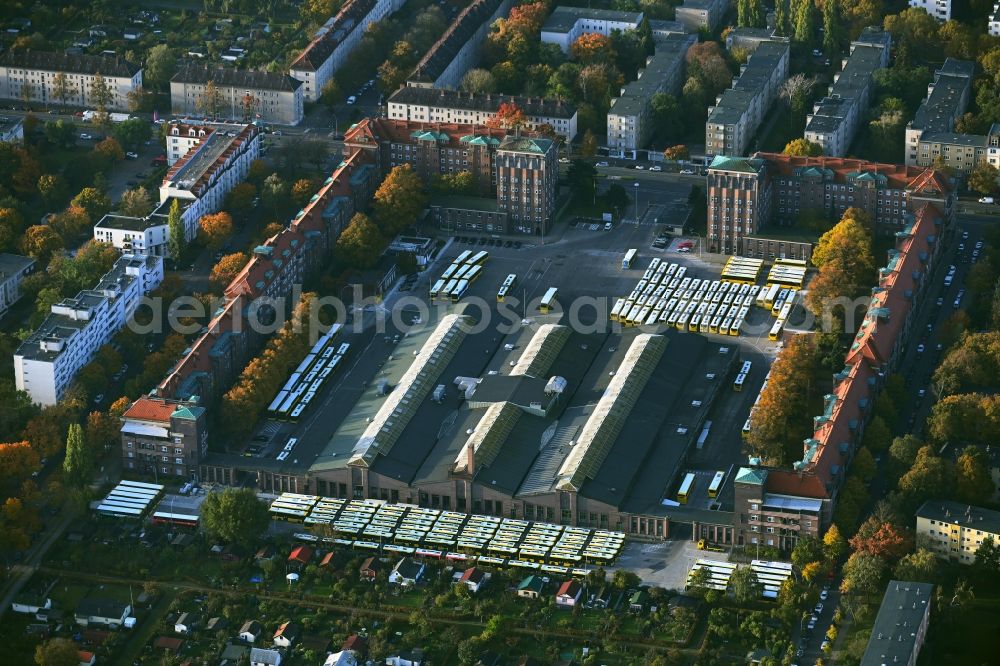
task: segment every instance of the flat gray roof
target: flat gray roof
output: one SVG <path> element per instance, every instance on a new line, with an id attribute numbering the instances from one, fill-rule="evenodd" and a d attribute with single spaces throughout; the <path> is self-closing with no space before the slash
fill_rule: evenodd
<path id="1" fill-rule="evenodd" d="M 20 273 L 35 263 L 35 260 L 29 257 L 7 253 L 0 253 L 0 279 L 5 279 L 13 275 Z"/>
<path id="2" fill-rule="evenodd" d="M 643 14 L 638 12 L 558 6 L 553 11 L 542 27 L 542 32 L 568 33 L 579 19 L 588 19 L 621 22 L 627 22 L 636 25 L 641 21 Z"/>
<path id="3" fill-rule="evenodd" d="M 861 662 L 861 666 L 884 666 L 888 664 L 900 664 L 913 663 L 911 656 L 914 652 L 918 629 L 929 611 L 934 585 L 927 583 L 910 582 L 893 580 L 888 585 L 872 630 L 870 639 Z"/>
<path id="4" fill-rule="evenodd" d="M 226 151 L 237 138 L 227 136 L 221 132 L 212 132 L 198 146 L 195 153 L 174 175 L 171 180 L 173 185 L 185 189 L 190 189 Z"/>

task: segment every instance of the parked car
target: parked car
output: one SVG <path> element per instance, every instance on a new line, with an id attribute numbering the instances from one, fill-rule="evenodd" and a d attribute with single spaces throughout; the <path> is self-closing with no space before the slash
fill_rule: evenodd
<path id="1" fill-rule="evenodd" d="M 79 138 L 82 140 L 92 140 L 93 136 L 87 133 L 81 133 Z"/>
<path id="2" fill-rule="evenodd" d="M 979 199 L 979 203 L 986 204 L 992 204 L 995 202 L 994 197 L 988 196 L 984 196 Z"/>
<path id="3" fill-rule="evenodd" d="M 126 159 L 133 160 L 138 159 L 138 154 L 130 151 L 125 154 Z"/>
<path id="4" fill-rule="evenodd" d="M 689 168 L 684 168 L 686 169 L 681 169 L 680 172 L 681 174 L 690 175 L 695 175 L 695 171 L 694 170 Z"/>
<path id="5" fill-rule="evenodd" d="M 600 161 L 595 164 L 596 167 L 608 167 L 610 166 L 608 162 L 606 161 Z"/>
<path id="6" fill-rule="evenodd" d="M 604 230 L 607 231 L 611 231 L 613 226 L 611 222 L 606 222 L 604 226 Z"/>

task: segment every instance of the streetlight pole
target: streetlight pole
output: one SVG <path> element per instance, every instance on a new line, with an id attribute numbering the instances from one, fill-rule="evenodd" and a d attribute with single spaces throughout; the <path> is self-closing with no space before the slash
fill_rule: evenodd
<path id="1" fill-rule="evenodd" d="M 634 182 L 635 200 L 635 207 L 636 223 L 639 224 L 640 220 L 639 197 L 639 189 L 640 185 L 638 181 Z"/>

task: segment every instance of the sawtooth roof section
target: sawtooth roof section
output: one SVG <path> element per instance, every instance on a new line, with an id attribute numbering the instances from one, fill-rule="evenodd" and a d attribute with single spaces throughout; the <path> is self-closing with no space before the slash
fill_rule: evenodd
<path id="1" fill-rule="evenodd" d="M 528 343 L 523 353 L 510 373 L 512 376 L 523 375 L 541 377 L 548 373 L 569 337 L 571 331 L 568 327 L 555 324 L 543 324 Z"/>

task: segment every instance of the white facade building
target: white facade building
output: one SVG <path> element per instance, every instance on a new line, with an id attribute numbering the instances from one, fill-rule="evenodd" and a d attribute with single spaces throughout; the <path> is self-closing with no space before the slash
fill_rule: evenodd
<path id="1" fill-rule="evenodd" d="M 572 142 L 577 132 L 577 109 L 571 104 L 560 100 L 492 94 L 473 93 L 435 88 L 401 87 L 387 101 L 389 119 L 435 123 L 476 124 L 485 124 L 495 118 L 501 104 L 514 104 L 521 110 L 529 127 L 533 128 L 548 124 L 560 135 Z"/>
<path id="2" fill-rule="evenodd" d="M 822 146 L 824 155 L 841 157 L 847 154 L 860 122 L 868 110 L 873 74 L 877 70 L 888 66 L 891 38 L 888 33 L 866 30 L 858 40 L 851 43 L 850 55 L 844 61 L 842 71 L 835 76 L 834 83 L 830 86 L 828 95 L 815 104 L 812 114 L 808 115 L 804 135 L 804 139 Z"/>
<path id="3" fill-rule="evenodd" d="M 305 101 L 312 102 L 319 100 L 325 85 L 340 68 L 362 38 L 369 25 L 379 22 L 402 7 L 406 0 L 347 0 L 336 15 L 327 21 L 312 41 L 292 63 L 289 74 L 293 78 L 303 82 L 303 94 Z"/>
<path id="4" fill-rule="evenodd" d="M 622 31 L 637 30 L 643 17 L 642 12 L 636 12 L 559 6 L 555 8 L 542 27 L 540 37 L 542 43 L 557 44 L 564 53 L 569 53 L 571 45 L 583 34 L 594 33 L 609 36 L 615 30 Z"/>
<path id="5" fill-rule="evenodd" d="M 18 348 L 14 355 L 15 382 L 18 389 L 27 392 L 34 402 L 43 405 L 56 405 L 81 368 L 92 360 L 99 348 L 110 341 L 132 316 L 144 295 L 158 286 L 164 278 L 162 258 L 150 256 L 123 255 L 93 289 L 81 291 L 76 297 L 65 299 L 51 306 L 51 314 Z"/>
<path id="6" fill-rule="evenodd" d="M 170 81 L 171 103 L 172 114 L 184 115 L 209 116 L 213 113 L 206 109 L 208 84 L 212 83 L 218 96 L 214 114 L 220 120 L 238 121 L 251 120 L 284 125 L 297 125 L 303 118 L 304 108 L 303 83 L 283 73 L 201 66 L 192 61 L 180 68 Z"/>
<path id="7" fill-rule="evenodd" d="M 142 68 L 121 59 L 107 56 L 71 55 L 62 53 L 25 50 L 13 50 L 0 55 L 0 99 L 23 100 L 27 97 L 30 101 L 39 103 L 89 107 L 97 107 L 92 94 L 92 84 L 99 74 L 103 78 L 111 94 L 106 109 L 125 111 L 129 109 L 128 94 L 142 87 Z M 61 73 L 64 85 L 59 84 Z"/>
<path id="8" fill-rule="evenodd" d="M 988 28 L 988 34 L 991 36 L 1000 36 L 1000 2 L 994 3 L 993 10 L 989 17 Z"/>
<path id="9" fill-rule="evenodd" d="M 952 0 L 909 0 L 909 7 L 922 9 L 936 19 L 943 22 L 951 19 L 952 5 Z"/>
<path id="10" fill-rule="evenodd" d="M 216 212 L 221 209 L 227 194 L 237 185 L 243 182 L 248 174 L 250 163 L 260 156 L 261 130 L 256 126 L 251 124 L 246 126 L 238 133 L 234 131 L 226 132 L 217 130 L 209 133 L 170 168 L 160 187 L 160 204 L 174 198 L 181 200 L 182 204 L 189 202 L 184 210 L 185 234 L 188 240 L 193 239 L 198 231 L 197 224 L 202 215 Z"/>
<path id="11" fill-rule="evenodd" d="M 0 317 L 4 316 L 9 308 L 21 298 L 20 284 L 24 277 L 33 272 L 36 266 L 35 260 L 29 257 L 14 254 L 2 253 L 0 257 Z"/>

